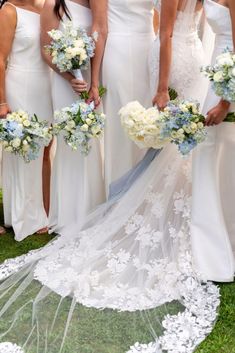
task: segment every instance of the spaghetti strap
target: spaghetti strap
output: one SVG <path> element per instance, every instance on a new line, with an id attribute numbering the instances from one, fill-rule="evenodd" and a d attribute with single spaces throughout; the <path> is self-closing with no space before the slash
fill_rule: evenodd
<path id="1" fill-rule="evenodd" d="M 3 5 L 2 7 L 5 7 L 6 5 L 10 5 L 16 9 L 17 12 L 17 7 L 13 4 L 10 2 L 6 1 Z"/>

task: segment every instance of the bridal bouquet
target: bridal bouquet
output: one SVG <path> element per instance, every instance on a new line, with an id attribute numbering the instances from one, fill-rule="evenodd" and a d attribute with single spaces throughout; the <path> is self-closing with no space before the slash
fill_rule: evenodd
<path id="1" fill-rule="evenodd" d="M 207 66 L 201 69 L 205 76 L 212 82 L 213 88 L 216 94 L 220 97 L 230 102 L 235 102 L 235 54 L 228 49 L 223 53 L 216 58 L 216 62 L 214 66 Z"/>
<path id="2" fill-rule="evenodd" d="M 83 79 L 80 69 L 87 69 L 91 58 L 94 56 L 95 50 L 95 42 L 97 38 L 96 32 L 93 36 L 88 36 L 88 35 L 85 29 L 78 27 L 74 27 L 71 21 L 67 21 L 66 23 L 62 24 L 63 28 L 62 30 L 57 29 L 57 30 L 54 29 L 49 32 L 48 33 L 51 39 L 52 39 L 51 44 L 45 47 L 46 49 L 52 57 L 52 63 L 55 64 L 60 71 L 61 72 L 73 71 L 77 78 Z"/>
<path id="3" fill-rule="evenodd" d="M 49 144 L 52 138 L 52 133 L 51 128 L 48 127 L 46 121 L 39 121 L 36 115 L 31 117 L 25 112 L 20 110 L 10 113 L 7 115 L 6 119 L 0 119 L 0 141 L 2 142 L 4 150 L 13 153 L 22 157 L 27 163 L 37 158 L 39 154 L 40 148 Z"/>
<path id="4" fill-rule="evenodd" d="M 103 113 L 99 113 L 95 111 L 93 102 L 89 104 L 83 101 L 78 101 L 69 107 L 66 107 L 59 111 L 55 111 L 55 123 L 53 129 L 55 134 L 63 133 L 64 139 L 67 145 L 68 145 L 74 150 L 81 149 L 81 151 L 84 155 L 88 155 L 91 148 L 89 143 L 92 138 L 100 138 L 103 134 L 105 122 L 105 116 Z"/>
<path id="5" fill-rule="evenodd" d="M 162 125 L 161 130 L 161 134 L 162 138 L 169 138 L 171 142 L 176 144 L 179 150 L 182 155 L 186 155 L 200 143 L 204 141 L 206 136 L 206 130 L 204 125 L 205 117 L 201 115 L 199 109 L 200 105 L 196 103 L 188 101 L 177 101 L 177 100 L 169 103 L 167 107 L 160 113 Z"/>
<path id="6" fill-rule="evenodd" d="M 154 107 L 147 109 L 145 109 L 139 102 L 135 101 L 129 103 L 120 110 L 119 113 L 121 119 L 121 123 L 124 130 L 127 134 L 130 139 L 134 142 L 141 148 L 153 148 L 158 149 L 163 147 L 166 143 L 170 141 L 168 137 L 163 137 L 161 132 L 162 122 L 162 117 L 158 110 Z"/>
<path id="7" fill-rule="evenodd" d="M 151 147 L 157 149 L 164 147 L 167 143 L 171 142 L 176 144 L 181 154 L 184 155 L 188 154 L 194 147 L 205 139 L 206 133 L 204 125 L 205 118 L 199 112 L 199 104 L 186 101 L 179 101 L 175 100 L 170 102 L 166 108 L 160 113 L 155 107 L 146 109 L 137 102 L 130 102 L 119 111 L 122 125 L 129 138 L 137 144 L 141 148 L 149 148 Z"/>

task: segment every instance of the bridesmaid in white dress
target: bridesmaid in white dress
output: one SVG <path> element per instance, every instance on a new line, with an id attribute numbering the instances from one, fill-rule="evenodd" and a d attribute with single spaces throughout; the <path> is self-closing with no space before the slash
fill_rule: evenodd
<path id="1" fill-rule="evenodd" d="M 102 72 L 102 83 L 107 89 L 107 94 L 103 101 L 104 111 L 108 117 L 105 132 L 105 181 L 107 194 L 111 183 L 117 180 L 137 164 L 143 156 L 143 152 L 128 139 L 121 126 L 118 112 L 122 106 L 133 100 L 137 100 L 146 107 L 151 105 L 150 88 L 150 76 L 148 68 L 148 60 L 149 50 L 154 39 L 153 20 L 153 0 L 134 0 L 130 1 L 122 0 L 108 0 L 108 36 L 104 56 Z"/>
<path id="2" fill-rule="evenodd" d="M 91 98 L 98 101 L 97 88 L 99 84 L 99 71 L 104 50 L 106 27 L 106 0 L 99 1 L 99 6 L 96 0 L 81 0 L 73 1 L 67 0 L 66 3 L 60 1 L 48 0 L 45 4 L 41 17 L 42 31 L 42 51 L 46 61 L 53 68 L 54 72 L 52 82 L 53 107 L 56 110 L 70 105 L 79 98 L 79 93 L 87 89 L 87 81 L 91 87 Z M 104 200 L 104 187 L 102 171 L 102 165 L 100 141 L 93 141 L 91 153 L 85 158 L 80 151 L 73 151 L 70 147 L 66 145 L 62 136 L 59 136 L 57 140 L 57 149 L 52 174 L 52 180 L 51 203 L 49 221 L 51 232 L 62 233 L 66 231 L 70 225 L 75 223 L 79 229 L 80 229 L 88 212 Z M 75 26 L 79 26 L 90 32 L 98 31 L 99 35 L 95 58 L 92 61 L 92 72 L 89 70 L 82 72 L 86 82 L 76 80 L 72 74 L 68 72 L 64 74 L 59 73 L 55 67 L 51 62 L 51 58 L 45 53 L 44 46 L 50 42 L 47 32 L 52 29 L 61 27 L 63 21 L 71 19 Z"/>
<path id="3" fill-rule="evenodd" d="M 235 105 L 221 100 L 215 94 L 210 86 L 204 108 L 204 114 L 207 114 L 208 136 L 206 141 L 195 150 L 193 161 L 193 177 L 192 232 L 192 244 L 196 268 L 204 274 L 207 279 L 224 282 L 229 281 L 233 281 L 235 269 L 235 222 L 234 211 L 235 189 L 235 125 L 231 123 L 222 123 L 228 111 L 235 111 Z M 214 52 L 212 62 L 214 63 L 216 57 L 224 51 L 227 47 L 233 50 L 235 41 L 235 34 L 233 28 L 235 28 L 235 5 L 233 0 L 221 0 L 217 1 L 209 0 L 205 0 L 204 5 L 206 17 L 216 37 Z"/>
<path id="4" fill-rule="evenodd" d="M 0 91 L 1 115 L 4 116 L 11 110 L 24 109 L 30 114 L 36 114 L 41 119 L 50 121 L 52 117 L 51 89 L 50 84 L 50 74 L 47 66 L 43 61 L 40 54 L 40 12 L 43 5 L 43 1 L 25 1 L 17 0 L 12 2 L 8 2 L 3 5 L 0 16 L 1 48 L 1 74 Z M 43 231 L 48 226 L 48 220 L 44 205 L 42 185 L 43 149 L 37 160 L 27 164 L 20 158 L 12 154 L 5 152 L 3 154 L 3 196 L 5 224 L 13 227 L 15 234 L 15 239 L 19 241 L 39 230 Z M 45 154 L 46 159 L 49 153 L 49 149 Z M 5 66 L 8 59 L 7 69 L 5 72 Z"/>

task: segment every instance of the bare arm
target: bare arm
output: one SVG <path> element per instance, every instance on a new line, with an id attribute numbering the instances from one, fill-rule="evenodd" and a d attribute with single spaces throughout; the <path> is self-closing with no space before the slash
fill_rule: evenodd
<path id="1" fill-rule="evenodd" d="M 159 78 L 159 82 L 157 90 L 156 95 L 153 100 L 153 104 L 156 105 L 161 109 L 165 107 L 169 100 L 168 88 L 169 82 L 171 64 L 172 54 L 172 39 L 177 12 L 179 0 L 162 0 L 160 22 L 160 59 Z"/>
<path id="2" fill-rule="evenodd" d="M 220 102 L 207 113 L 206 124 L 208 126 L 217 125 L 224 121 L 229 111 L 230 105 L 230 103 L 222 99 L 221 98 Z M 233 46 L 235 50 L 235 4 L 234 0 L 227 0 L 227 4 L 225 4 L 229 7 L 232 24 L 233 45 Z"/>
<path id="3" fill-rule="evenodd" d="M 154 31 L 156 34 L 159 30 L 159 15 L 158 11 L 154 10 L 154 14 L 153 23 Z"/>
<path id="4" fill-rule="evenodd" d="M 106 42 L 108 29 L 107 20 L 107 0 L 90 0 L 90 6 L 92 11 L 93 19 L 92 29 L 92 33 L 97 32 L 98 34 L 98 40 L 96 46 L 95 55 L 91 62 L 91 83 L 90 96 L 90 100 L 94 100 L 96 107 L 99 103 L 99 93 L 98 91 L 100 74 L 100 70 Z"/>
<path id="5" fill-rule="evenodd" d="M 51 56 L 45 51 L 45 46 L 50 44 L 51 39 L 47 33 L 53 29 L 58 29 L 59 25 L 60 25 L 60 21 L 57 17 L 54 12 L 54 8 L 55 2 L 54 0 L 46 0 L 40 17 L 41 25 L 41 53 L 44 60 L 55 72 L 59 74 L 65 79 L 70 82 L 75 92 L 79 93 L 84 91 L 87 89 L 87 85 L 85 82 L 75 79 L 73 75 L 69 72 L 61 73 L 58 69 L 52 62 Z"/>
<path id="6" fill-rule="evenodd" d="M 16 11 L 14 7 L 6 4 L 0 11 L 0 44 L 1 42 L 0 51 L 0 118 L 5 116 L 10 110 L 10 108 L 7 103 L 6 97 L 5 86 L 5 77 L 6 71 L 7 59 L 11 51 L 12 45 L 14 39 L 17 22 L 17 16 Z"/>

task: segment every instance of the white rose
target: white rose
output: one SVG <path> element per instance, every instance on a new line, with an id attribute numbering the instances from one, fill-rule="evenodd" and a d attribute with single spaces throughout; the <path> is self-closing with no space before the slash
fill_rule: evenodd
<path id="1" fill-rule="evenodd" d="M 201 122 L 200 122 L 198 124 L 197 123 L 198 129 L 202 129 L 204 126 L 205 125 Z"/>
<path id="2" fill-rule="evenodd" d="M 5 151 L 10 152 L 14 151 L 12 150 L 14 149 L 10 146 L 6 146 L 8 147 L 5 147 Z"/>
<path id="3" fill-rule="evenodd" d="M 93 124 L 92 123 L 92 120 L 89 118 L 86 119 L 86 124 L 89 125 Z"/>
<path id="4" fill-rule="evenodd" d="M 213 77 L 213 80 L 216 82 L 223 82 L 224 81 L 223 72 L 221 71 L 219 71 L 215 73 Z"/>
<path id="5" fill-rule="evenodd" d="M 186 104 L 180 104 L 179 107 L 181 111 L 187 113 L 188 111 L 188 106 L 187 108 Z"/>
<path id="6" fill-rule="evenodd" d="M 191 124 L 191 129 L 193 130 L 197 130 L 197 124 L 193 122 Z"/>
<path id="7" fill-rule="evenodd" d="M 30 147 L 29 146 L 28 144 L 23 144 L 23 151 L 26 152 L 28 151 Z"/>
<path id="8" fill-rule="evenodd" d="M 234 76 L 235 76 L 235 69 L 234 67 L 231 71 L 231 75 Z"/>
<path id="9" fill-rule="evenodd" d="M 73 121 L 75 120 L 70 120 L 67 122 L 67 126 L 71 128 L 75 128 L 76 126 L 75 122 Z"/>
<path id="10" fill-rule="evenodd" d="M 23 126 L 28 127 L 30 126 L 30 121 L 28 120 L 24 120 L 23 122 Z"/>
<path id="11" fill-rule="evenodd" d="M 20 146 L 21 142 L 22 141 L 18 138 L 14 138 L 16 139 L 13 139 L 12 144 L 13 148 L 18 148 Z"/>
<path id="12" fill-rule="evenodd" d="M 221 57 L 217 59 L 217 61 L 218 65 L 223 66 L 233 66 L 234 64 L 233 59 L 229 56 L 223 56 L 225 57 Z"/>
<path id="13" fill-rule="evenodd" d="M 101 131 L 100 127 L 98 126 L 93 126 L 91 129 L 93 135 L 96 135 L 100 133 Z"/>
<path id="14" fill-rule="evenodd" d="M 87 132 L 89 127 L 88 126 L 87 124 L 83 124 L 80 129 L 82 132 Z"/>

